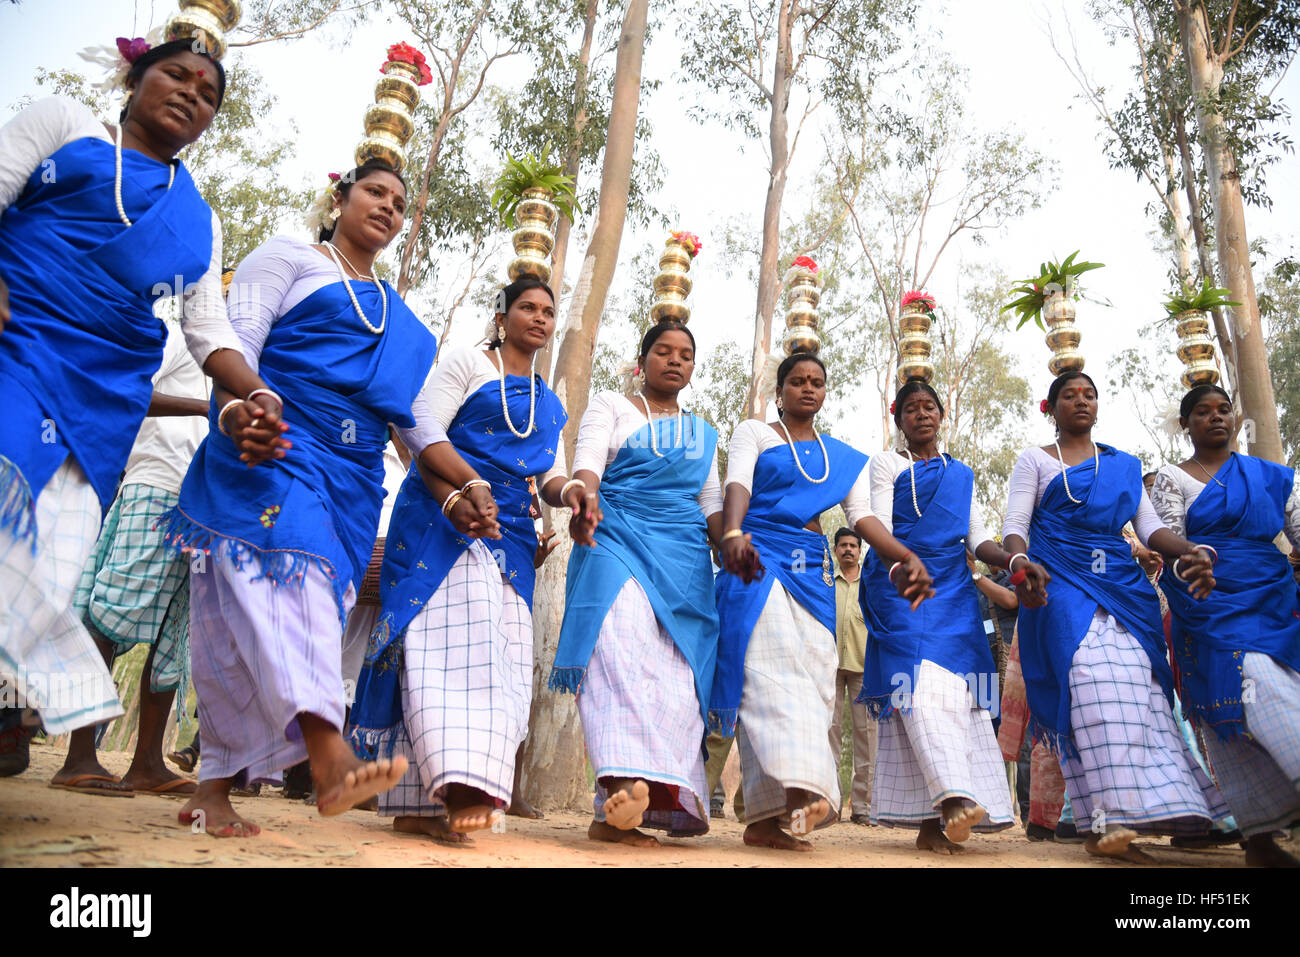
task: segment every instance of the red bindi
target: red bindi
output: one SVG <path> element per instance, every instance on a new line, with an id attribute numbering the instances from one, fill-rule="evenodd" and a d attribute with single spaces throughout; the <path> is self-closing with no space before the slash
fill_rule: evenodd
<path id="1" fill-rule="evenodd" d="M 200 79 L 201 78 L 205 75 L 205 71 L 202 69 L 197 70 L 197 75 Z"/>

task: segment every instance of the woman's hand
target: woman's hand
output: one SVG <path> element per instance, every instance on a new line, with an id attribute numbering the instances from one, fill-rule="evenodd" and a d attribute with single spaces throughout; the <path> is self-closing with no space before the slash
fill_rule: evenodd
<path id="1" fill-rule="evenodd" d="M 915 611 L 924 600 L 935 595 L 932 578 L 921 560 L 914 553 L 910 553 L 892 568 L 889 577 L 901 596 L 911 604 L 911 610 Z"/>
<path id="2" fill-rule="evenodd" d="M 764 575 L 765 571 L 758 553 L 752 544 L 750 533 L 734 535 L 722 542 L 720 550 L 723 567 L 729 572 L 737 576 L 747 585 Z"/>
<path id="3" fill-rule="evenodd" d="M 571 538 L 578 545 L 595 546 L 594 532 L 604 517 L 599 505 L 599 492 L 584 492 L 583 488 L 575 485 L 568 490 L 565 497 L 565 504 L 571 508 L 572 514 L 569 525 Z"/>
<path id="4" fill-rule="evenodd" d="M 1192 596 L 1199 600 L 1209 596 L 1216 584 L 1212 571 L 1213 559 L 1205 550 L 1195 549 L 1180 556 L 1176 564 L 1175 573 L 1181 580 L 1189 584 Z"/>
<path id="5" fill-rule="evenodd" d="M 541 568 L 549 554 L 556 548 L 558 543 L 553 540 L 556 534 L 554 530 L 546 532 L 539 538 L 533 561 L 535 569 Z"/>
<path id="6" fill-rule="evenodd" d="M 247 399 L 236 405 L 229 405 L 219 420 L 240 453 L 239 457 L 249 468 L 271 459 L 283 459 L 293 443 L 282 436 L 290 427 L 281 420 L 282 410 L 275 400 L 265 395 L 260 395 L 253 399 Z"/>
<path id="7" fill-rule="evenodd" d="M 484 486 L 474 486 L 459 496 L 451 508 L 448 517 L 455 528 L 462 533 L 475 538 L 499 539 L 502 537 L 497 519 L 498 507 L 488 488 Z"/>
<path id="8" fill-rule="evenodd" d="M 1027 556 L 1019 555 L 1022 560 L 1021 565 L 1009 569 L 1012 573 L 1018 599 L 1023 607 L 1035 608 L 1046 605 L 1048 596 L 1046 586 L 1051 580 L 1050 574 L 1043 565 L 1029 560 Z"/>

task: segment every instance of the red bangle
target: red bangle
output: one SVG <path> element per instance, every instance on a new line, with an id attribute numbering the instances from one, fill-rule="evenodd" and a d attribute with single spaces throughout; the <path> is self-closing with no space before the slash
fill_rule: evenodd
<path id="1" fill-rule="evenodd" d="M 1025 567 L 1011 574 L 1009 581 L 1013 586 L 1017 586 L 1025 582 L 1027 576 Z"/>

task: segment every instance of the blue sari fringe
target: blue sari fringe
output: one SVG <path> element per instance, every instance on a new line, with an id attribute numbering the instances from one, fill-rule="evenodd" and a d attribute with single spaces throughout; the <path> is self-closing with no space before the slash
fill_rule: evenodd
<path id="1" fill-rule="evenodd" d="M 308 569 L 315 566 L 333 583 L 337 610 L 341 621 L 346 623 L 346 614 L 343 602 L 343 594 L 337 586 L 337 573 L 332 563 L 323 557 L 304 552 L 281 550 L 261 550 L 244 541 L 223 535 L 188 518 L 177 506 L 162 515 L 154 525 L 155 530 L 161 530 L 168 545 L 181 552 L 200 552 L 209 557 L 213 547 L 223 541 L 229 544 L 227 554 L 234 568 L 240 572 L 255 561 L 258 573 L 251 580 L 265 579 L 275 586 L 302 587 Z"/>
<path id="2" fill-rule="evenodd" d="M 0 531 L 9 531 L 18 542 L 30 539 L 31 550 L 34 555 L 37 549 L 37 528 L 35 498 L 25 477 L 19 468 L 7 458 L 0 454 Z"/>
<path id="3" fill-rule="evenodd" d="M 725 737 L 734 737 L 738 713 L 737 707 L 730 709 L 709 709 L 707 726 L 710 733 L 717 733 Z"/>
<path id="4" fill-rule="evenodd" d="M 548 689 L 561 693 L 576 694 L 580 692 L 582 684 L 585 678 L 585 667 L 569 667 L 565 668 L 553 668 L 548 683 Z"/>
<path id="5" fill-rule="evenodd" d="M 1070 733 L 1055 731 L 1041 722 L 1031 713 L 1029 718 L 1028 729 L 1030 740 L 1034 743 L 1042 742 L 1051 754 L 1059 759 L 1063 757 L 1074 759 L 1078 759 L 1078 753 Z"/>

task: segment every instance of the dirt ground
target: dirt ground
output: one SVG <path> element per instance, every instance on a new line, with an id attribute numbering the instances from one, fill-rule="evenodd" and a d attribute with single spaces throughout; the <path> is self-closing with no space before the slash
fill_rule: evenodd
<path id="1" fill-rule="evenodd" d="M 1079 846 L 1028 842 L 1019 828 L 970 838 L 965 855 L 941 859 L 913 848 L 914 831 L 840 824 L 814 835 L 814 853 L 792 853 L 745 847 L 741 841 L 742 826 L 732 819 L 714 821 L 703 838 L 667 840 L 661 848 L 640 849 L 597 843 L 586 838 L 589 815 L 553 811 L 539 822 L 508 817 L 506 833 L 481 832 L 471 847 L 447 848 L 420 836 L 397 834 L 373 812 L 351 811 L 333 819 L 320 819 L 312 805 L 283 799 L 277 789 L 263 787 L 263 796 L 235 800 L 240 813 L 262 825 L 262 835 L 249 839 L 214 839 L 177 823 L 176 814 L 184 799 L 141 795 L 129 799 L 97 797 L 48 788 L 47 783 L 62 762 L 63 748 L 33 744 L 31 767 L 21 776 L 0 779 L 0 866 L 48 867 L 303 866 L 594 867 L 1075 867 L 1130 868 L 1134 865 L 1093 860 Z M 1199 852 L 1170 848 L 1166 839 L 1153 838 L 1138 843 L 1162 865 L 1184 867 L 1244 867 L 1244 853 L 1236 846 Z M 102 764 L 119 775 L 130 762 L 126 752 L 101 752 Z"/>

